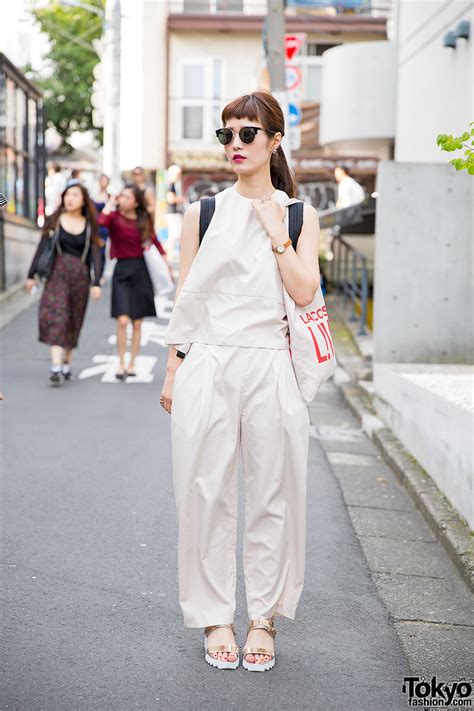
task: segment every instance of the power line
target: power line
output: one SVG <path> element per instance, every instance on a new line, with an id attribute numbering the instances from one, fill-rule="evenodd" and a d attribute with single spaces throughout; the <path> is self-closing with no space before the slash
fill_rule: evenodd
<path id="1" fill-rule="evenodd" d="M 442 12 L 451 4 L 452 4 L 453 0 L 448 0 L 443 6 L 439 8 L 426 20 L 424 20 L 422 24 L 408 35 L 400 46 L 402 46 L 409 42 L 411 38 L 415 36 L 423 29 L 436 17 Z"/>
<path id="2" fill-rule="evenodd" d="M 432 41 L 436 39 L 451 27 L 454 22 L 459 19 L 463 16 L 470 10 L 474 8 L 474 3 L 472 2 L 467 6 L 459 13 L 455 16 L 445 25 L 441 28 L 429 38 L 421 45 L 402 61 L 398 63 L 400 67 L 404 65 L 410 61 L 428 46 Z"/>

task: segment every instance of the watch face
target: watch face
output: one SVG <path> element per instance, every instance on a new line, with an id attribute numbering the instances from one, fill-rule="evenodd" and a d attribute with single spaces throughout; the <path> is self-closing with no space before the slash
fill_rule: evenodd
<path id="1" fill-rule="evenodd" d="M 285 247 L 282 245 L 278 245 L 276 248 L 277 253 L 281 254 L 285 252 Z"/>

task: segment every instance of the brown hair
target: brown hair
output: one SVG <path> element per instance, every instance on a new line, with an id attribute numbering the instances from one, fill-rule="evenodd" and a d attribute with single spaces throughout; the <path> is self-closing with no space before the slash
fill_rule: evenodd
<path id="1" fill-rule="evenodd" d="M 137 227 L 140 233 L 142 243 L 151 239 L 154 231 L 152 219 L 146 205 L 145 192 L 138 187 L 135 183 L 126 183 L 123 188 L 131 191 L 135 197 L 137 217 Z"/>
<path id="2" fill-rule="evenodd" d="M 273 133 L 280 132 L 284 137 L 285 133 L 285 124 L 283 112 L 280 105 L 273 95 L 267 91 L 258 91 L 234 99 L 224 107 L 221 118 L 224 126 L 232 118 L 240 119 L 247 118 L 251 121 L 259 121 L 266 130 Z M 272 183 L 276 189 L 280 189 L 287 193 L 290 198 L 296 197 L 296 182 L 287 162 L 283 149 L 280 144 L 276 153 L 271 155 L 270 168 L 270 174 Z"/>
<path id="3" fill-rule="evenodd" d="M 64 202 L 65 196 L 68 190 L 74 187 L 78 187 L 81 191 L 83 198 L 82 215 L 86 217 L 86 220 L 90 227 L 91 231 L 91 241 L 103 248 L 105 243 L 100 237 L 97 230 L 96 211 L 85 186 L 78 181 L 74 181 L 67 185 L 61 196 L 61 203 L 54 213 L 46 219 L 43 229 L 43 235 L 47 235 L 52 230 L 56 230 L 58 225 L 60 216 L 64 211 Z"/>

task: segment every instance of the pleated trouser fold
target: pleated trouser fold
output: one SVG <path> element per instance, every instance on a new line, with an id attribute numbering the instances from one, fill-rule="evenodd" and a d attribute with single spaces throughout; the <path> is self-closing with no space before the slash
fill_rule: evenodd
<path id="1" fill-rule="evenodd" d="M 178 565 L 179 599 L 186 628 L 233 622 L 235 609 L 238 464 L 242 457 L 245 491 L 245 526 L 243 548 L 243 560 L 248 612 L 250 618 L 267 617 L 278 614 L 294 619 L 304 580 L 306 524 L 306 485 L 309 430 L 309 414 L 296 383 L 289 350 L 214 345 L 194 343 L 175 376 L 171 422 L 173 462 L 173 480 L 178 517 Z"/>

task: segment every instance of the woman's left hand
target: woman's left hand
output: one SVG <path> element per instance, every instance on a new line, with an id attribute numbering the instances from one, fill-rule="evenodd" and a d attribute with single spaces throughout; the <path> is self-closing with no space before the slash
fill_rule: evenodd
<path id="1" fill-rule="evenodd" d="M 102 293 L 102 290 L 100 286 L 92 286 L 91 289 L 91 294 L 92 298 L 94 301 L 98 301 L 101 297 Z"/>
<path id="2" fill-rule="evenodd" d="M 285 210 L 273 197 L 265 200 L 253 200 L 252 205 L 263 227 L 268 235 L 279 231 L 285 216 Z"/>

